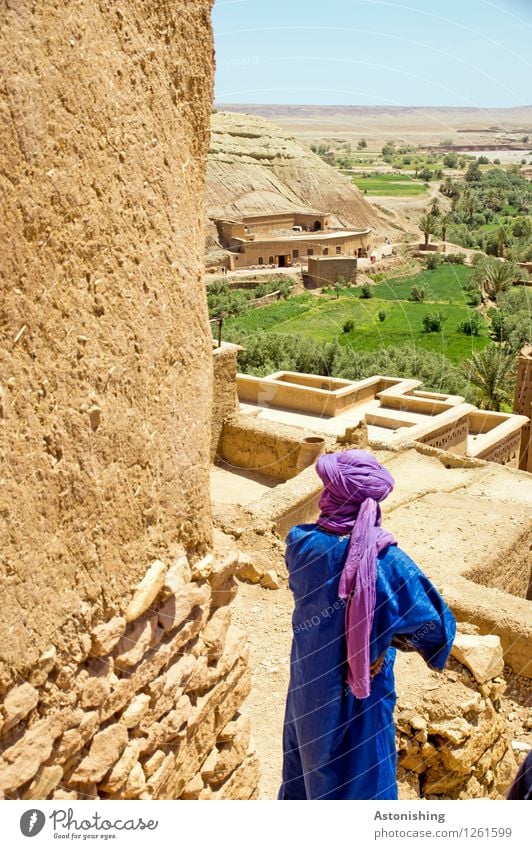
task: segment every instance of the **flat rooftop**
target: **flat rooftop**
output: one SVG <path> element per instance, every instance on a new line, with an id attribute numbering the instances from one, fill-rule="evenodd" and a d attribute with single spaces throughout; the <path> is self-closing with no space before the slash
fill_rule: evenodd
<path id="1" fill-rule="evenodd" d="M 330 240 L 342 237 L 344 238 L 370 234 L 370 228 L 362 230 L 336 231 L 331 232 L 323 231 L 315 231 L 304 233 L 291 234 L 280 236 L 274 236 L 250 240 L 250 244 L 257 244 L 268 243 L 272 241 L 295 241 L 299 240 L 306 241 L 317 241 Z"/>

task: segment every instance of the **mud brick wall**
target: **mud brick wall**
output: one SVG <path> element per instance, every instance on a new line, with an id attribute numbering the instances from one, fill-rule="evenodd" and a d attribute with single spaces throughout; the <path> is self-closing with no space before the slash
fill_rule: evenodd
<path id="1" fill-rule="evenodd" d="M 251 686 L 245 635 L 232 627 L 230 603 L 237 589 L 233 575 L 239 555 L 229 538 L 217 533 L 215 550 L 191 565 L 183 550 L 169 565 L 154 560 L 132 594 L 127 605 L 115 615 L 94 625 L 90 632 L 81 636 L 76 654 L 58 652 L 51 644 L 28 674 L 27 680 L 15 683 L 3 699 L 0 724 L 0 791 L 5 798 L 60 799 L 110 798 L 115 799 L 248 799 L 257 797 L 258 763 L 250 742 L 250 722 L 238 711 Z"/>
<path id="2" fill-rule="evenodd" d="M 88 629 L 86 611 L 97 605 L 103 618 L 113 603 L 123 600 L 151 559 L 168 561 L 174 541 L 199 554 L 210 549 L 211 529 L 208 489 L 212 363 L 211 341 L 202 275 L 204 177 L 211 108 L 213 56 L 209 0 L 167 2 L 64 0 L 36 3 L 24 0 L 0 4 L 0 198 L 0 415 L 3 439 L 0 460 L 0 593 L 0 693 L 61 634 L 69 640 L 64 620 L 72 619 L 71 634 Z"/>
<path id="3" fill-rule="evenodd" d="M 247 753 L 246 728 L 239 723 L 238 709 L 250 685 L 242 640 L 229 628 L 230 564 L 237 557 L 214 554 L 208 491 L 212 400 L 212 347 L 203 279 L 205 157 L 208 149 L 214 63 L 209 0 L 124 0 L 118 4 L 104 0 L 5 1 L 0 7 L 0 200 L 0 423 L 2 430 L 0 483 L 0 789 L 6 798 L 179 797 L 212 753 L 218 758 L 202 780 L 213 795 L 254 793 L 255 760 Z"/>

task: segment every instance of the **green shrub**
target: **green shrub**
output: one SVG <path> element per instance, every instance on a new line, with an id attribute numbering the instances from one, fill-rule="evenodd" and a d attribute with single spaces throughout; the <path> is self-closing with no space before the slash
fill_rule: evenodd
<path id="1" fill-rule="evenodd" d="M 414 286 L 411 290 L 409 297 L 409 301 L 420 302 L 424 302 L 427 296 L 427 292 L 424 286 Z"/>
<path id="2" fill-rule="evenodd" d="M 355 325 L 353 320 L 349 319 L 344 322 L 343 327 L 342 329 L 344 334 L 351 333 L 354 329 Z"/>
<path id="3" fill-rule="evenodd" d="M 452 264 L 456 264 L 463 265 L 465 262 L 466 254 L 462 253 L 450 253 L 445 256 L 443 261 Z"/>
<path id="4" fill-rule="evenodd" d="M 429 270 L 433 270 L 437 268 L 441 263 L 441 256 L 437 253 L 430 253 L 426 258 L 426 268 Z"/>
<path id="5" fill-rule="evenodd" d="M 474 306 L 479 306 L 482 302 L 482 297 L 481 293 L 477 288 L 467 290 L 468 296 L 467 301 L 469 305 Z"/>
<path id="6" fill-rule="evenodd" d="M 364 299 L 369 299 L 373 297 L 373 290 L 371 284 L 367 283 L 364 283 L 361 289 L 361 293 L 360 297 Z"/>
<path id="7" fill-rule="evenodd" d="M 424 316 L 423 321 L 423 325 L 425 332 L 429 333 L 436 332 L 441 332 L 443 328 L 443 324 L 447 317 L 442 314 L 438 312 L 439 313 L 428 313 Z"/>
<path id="8" fill-rule="evenodd" d="M 459 324 L 457 328 L 458 332 L 471 336 L 479 336 L 482 325 L 482 321 L 478 313 L 472 313 L 469 317 Z"/>
<path id="9" fill-rule="evenodd" d="M 382 323 L 386 318 L 386 313 L 384 310 L 380 310 L 378 314 L 379 319 Z"/>

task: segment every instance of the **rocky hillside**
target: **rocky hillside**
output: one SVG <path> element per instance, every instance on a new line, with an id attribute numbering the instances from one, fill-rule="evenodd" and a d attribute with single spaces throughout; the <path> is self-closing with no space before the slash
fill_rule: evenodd
<path id="1" fill-rule="evenodd" d="M 258 116 L 230 113 L 215 113 L 212 117 L 212 131 L 207 174 L 207 213 L 210 218 L 227 217 L 294 210 L 303 211 L 309 210 L 334 213 L 337 226 L 371 227 L 379 234 L 389 227 L 351 182 L 309 149 L 275 125 Z M 216 232 L 213 225 L 208 228 L 208 249 L 216 248 Z"/>

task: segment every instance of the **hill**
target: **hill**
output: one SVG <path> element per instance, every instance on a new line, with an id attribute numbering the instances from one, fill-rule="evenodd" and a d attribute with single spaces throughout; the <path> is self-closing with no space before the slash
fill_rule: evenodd
<path id="1" fill-rule="evenodd" d="M 214 113 L 212 117 L 210 150 L 208 157 L 206 205 L 209 219 L 285 211 L 317 211 L 333 213 L 333 226 L 365 228 L 370 227 L 379 235 L 389 231 L 390 225 L 364 197 L 352 182 L 326 163 L 303 144 L 272 123 L 258 116 L 230 113 Z M 216 229 L 211 222 L 207 232 L 207 253 L 220 248 L 216 240 Z"/>

